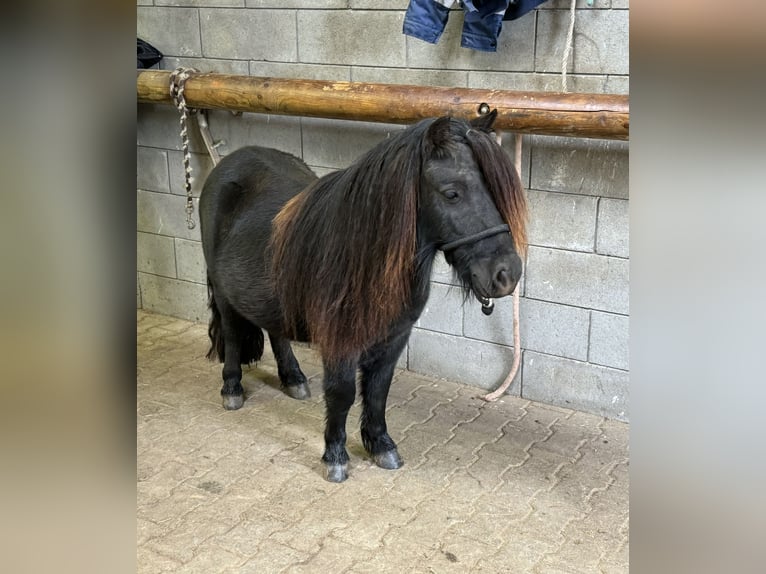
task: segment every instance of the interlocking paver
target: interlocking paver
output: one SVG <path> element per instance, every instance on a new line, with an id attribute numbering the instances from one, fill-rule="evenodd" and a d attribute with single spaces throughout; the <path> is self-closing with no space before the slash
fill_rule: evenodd
<path id="1" fill-rule="evenodd" d="M 376 468 L 362 447 L 358 428 L 361 405 L 358 400 L 350 412 L 348 426 L 350 480 L 340 485 L 324 481 L 322 463 L 324 406 L 321 387 L 321 357 L 305 344 L 294 348 L 312 389 L 312 398 L 299 403 L 282 394 L 268 343 L 262 362 L 244 369 L 245 404 L 241 410 L 227 413 L 220 404 L 221 367 L 204 359 L 208 347 L 206 326 L 138 311 L 137 492 L 138 572 L 265 573 L 337 572 L 346 574 L 484 572 L 628 572 L 628 425 L 507 395 L 494 404 L 482 401 L 483 390 L 400 370 L 396 373 L 388 405 L 388 426 L 406 464 L 396 472 Z"/>

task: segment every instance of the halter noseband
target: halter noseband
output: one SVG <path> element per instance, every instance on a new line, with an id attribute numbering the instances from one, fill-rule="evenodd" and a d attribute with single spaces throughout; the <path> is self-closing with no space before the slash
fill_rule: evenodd
<path id="1" fill-rule="evenodd" d="M 479 241 L 488 237 L 505 232 L 509 232 L 511 228 L 506 224 L 500 224 L 502 225 L 495 226 L 480 232 L 443 244 L 440 247 L 443 252 L 451 251 L 461 246 Z"/>
<path id="2" fill-rule="evenodd" d="M 461 238 L 441 245 L 440 248 L 445 253 L 464 245 L 476 242 L 491 236 L 510 231 L 509 225 L 505 224 L 501 224 L 487 229 L 483 231 L 470 235 Z M 482 307 L 482 311 L 486 316 L 491 315 L 494 309 L 494 301 L 490 298 L 480 297 Z"/>

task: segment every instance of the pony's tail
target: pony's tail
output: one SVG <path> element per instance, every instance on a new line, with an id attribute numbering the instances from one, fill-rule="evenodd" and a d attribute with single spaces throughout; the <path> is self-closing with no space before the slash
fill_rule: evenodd
<path id="1" fill-rule="evenodd" d="M 264 337 L 262 329 L 236 314 L 234 326 L 238 333 L 240 340 L 240 364 L 247 364 L 254 363 L 261 359 L 264 348 Z M 211 346 L 205 357 L 213 361 L 219 360 L 222 364 L 225 360 L 225 344 L 222 329 L 222 320 L 220 311 L 216 302 L 212 285 L 208 277 L 209 306 L 211 314 L 208 330 Z"/>

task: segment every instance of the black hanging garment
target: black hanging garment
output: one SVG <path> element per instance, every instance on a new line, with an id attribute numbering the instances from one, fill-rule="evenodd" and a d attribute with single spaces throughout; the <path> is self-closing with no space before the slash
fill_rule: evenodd
<path id="1" fill-rule="evenodd" d="M 137 69 L 146 69 L 150 68 L 159 62 L 163 58 L 163 54 L 151 45 L 138 37 L 137 42 Z"/>
<path id="2" fill-rule="evenodd" d="M 536 8 L 538 6 L 548 0 L 510 0 L 509 5 L 503 17 L 503 21 L 513 20 L 517 19 Z"/>

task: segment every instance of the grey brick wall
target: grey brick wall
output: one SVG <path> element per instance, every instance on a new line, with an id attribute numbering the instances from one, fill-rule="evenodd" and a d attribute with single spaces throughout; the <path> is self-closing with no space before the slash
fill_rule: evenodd
<path id="1" fill-rule="evenodd" d="M 498 301 L 495 314 L 486 318 L 472 299 L 466 301 L 442 257 L 438 257 L 432 278 L 432 296 L 398 365 L 420 372 L 461 381 L 487 390 L 496 387 L 507 375 L 515 352 L 521 352 L 521 367 L 509 393 L 626 420 L 629 416 L 628 359 L 629 300 L 628 143 L 526 135 L 521 175 L 530 202 L 530 249 L 521 286 L 521 349 L 513 349 L 511 298 Z M 545 91 L 559 91 L 561 60 L 569 17 L 569 0 L 551 0 L 517 21 L 505 22 L 494 55 L 460 48 L 462 13 L 454 9 L 439 44 L 431 45 L 400 33 L 408 0 L 384 2 L 377 0 L 138 0 L 138 36 L 157 46 L 165 56 L 159 67 L 195 66 L 203 71 L 278 77 Z M 183 178 L 177 112 L 169 106 L 140 105 L 137 134 L 137 306 L 197 321 L 207 321 L 205 274 L 198 229 L 189 232 L 185 223 Z M 361 153 L 402 126 L 381 124 L 211 111 L 210 127 L 223 155 L 247 144 L 266 145 L 299 155 L 320 175 L 348 165 Z M 578 92 L 629 93 L 628 0 L 578 0 L 573 48 L 568 64 L 569 89 Z M 195 198 L 212 166 L 199 135 L 190 131 Z M 503 144 L 511 154 L 514 136 L 504 133 Z"/>

